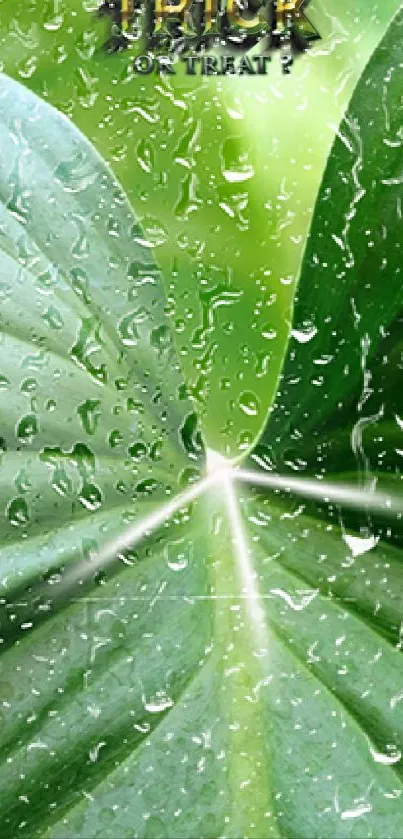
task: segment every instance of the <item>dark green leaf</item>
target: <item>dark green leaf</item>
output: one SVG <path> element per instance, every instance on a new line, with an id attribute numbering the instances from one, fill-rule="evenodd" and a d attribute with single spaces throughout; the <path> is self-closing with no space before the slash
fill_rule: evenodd
<path id="1" fill-rule="evenodd" d="M 292 335 L 275 405 L 261 441 L 275 456 L 277 468 L 327 475 L 332 472 L 355 472 L 368 480 L 386 471 L 390 478 L 397 478 L 402 452 L 403 393 L 400 383 L 403 359 L 402 335 L 403 301 L 402 252 L 402 204 L 403 189 L 400 96 L 402 79 L 401 58 L 402 15 L 398 14 L 389 32 L 375 53 L 354 95 L 347 114 L 340 127 L 325 173 L 306 250 L 295 306 Z"/>

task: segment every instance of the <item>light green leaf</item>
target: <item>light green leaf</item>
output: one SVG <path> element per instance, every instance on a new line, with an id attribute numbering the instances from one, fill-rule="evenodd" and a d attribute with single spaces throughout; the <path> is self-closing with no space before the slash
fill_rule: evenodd
<path id="1" fill-rule="evenodd" d="M 0 494 L 2 511 L 2 568 L 9 589 L 43 570 L 47 572 L 57 563 L 71 563 L 119 531 L 125 523 L 163 502 L 195 476 L 200 464 L 201 449 L 195 418 L 180 375 L 165 312 L 166 308 L 160 276 L 124 195 L 99 157 L 69 121 L 14 82 L 1 79 L 0 115 L 1 313 L 1 451 Z"/>
<path id="2" fill-rule="evenodd" d="M 3 702 L 0 816 L 3 837 L 181 839 L 299 837 L 393 837 L 403 831 L 401 637 L 403 567 L 399 545 L 400 494 L 396 429 L 386 411 L 397 411 L 396 383 L 402 357 L 393 324 L 400 310 L 397 263 L 399 199 L 385 180 L 396 179 L 395 149 L 400 92 L 391 72 L 400 73 L 402 16 L 398 17 L 363 76 L 347 117 L 366 154 L 360 155 L 342 125 L 320 194 L 301 279 L 294 328 L 303 338 L 291 345 L 274 413 L 246 469 L 209 452 L 205 476 L 195 420 L 187 404 L 161 303 L 157 275 L 141 248 L 142 235 L 108 172 L 78 134 L 56 114 L 8 81 L 14 118 L 4 161 L 2 248 L 18 275 L 6 288 L 6 298 L 23 288 L 33 305 L 30 311 L 15 297 L 6 314 L 9 367 L 3 373 L 12 386 L 3 412 L 10 436 L 26 405 L 40 421 L 36 434 L 33 419 L 3 455 L 5 478 L 14 480 L 18 444 L 29 473 L 19 477 L 19 498 L 27 495 L 35 511 L 28 524 L 16 509 L 15 539 L 4 551 L 11 583 L 5 579 L 4 640 L 0 669 Z M 388 447 L 385 472 L 394 479 L 378 493 L 374 485 L 345 486 L 345 474 L 358 471 L 346 445 L 355 423 L 368 415 L 364 390 L 372 381 L 384 389 L 385 442 Z M 18 395 L 28 327 L 31 342 L 49 361 L 36 393 Z M 127 292 L 137 292 L 149 314 L 134 346 L 124 342 L 115 325 L 128 317 Z M 89 302 L 72 289 L 71 264 L 76 264 L 77 216 L 85 219 L 78 232 L 88 240 L 88 256 L 78 255 L 88 267 Z M 123 368 L 128 379 L 125 401 L 138 388 L 142 427 L 131 425 L 115 383 Z M 132 433 L 148 448 L 165 430 L 163 454 L 157 462 L 128 454 Z M 42 327 L 40 305 L 53 296 L 66 324 L 55 339 L 49 323 Z M 103 493 L 100 509 L 91 511 L 79 496 L 87 472 Z M 56 467 L 65 470 L 70 481 L 65 497 L 50 487 Z M 74 327 L 88 308 L 98 324 L 90 336 Z M 122 447 L 111 460 L 107 441 L 111 426 L 123 435 Z M 102 402 L 91 407 L 91 432 L 76 409 L 84 399 Z M 374 235 L 369 272 L 358 231 Z M 128 267 L 135 260 L 154 281 L 138 284 L 141 271 L 128 281 Z M 61 440 L 63 453 L 85 440 L 95 459 L 82 449 L 53 461 Z M 138 481 L 157 481 L 156 491 L 140 502 Z M 63 393 L 63 413 L 45 412 L 44 397 L 56 400 Z M 71 143 L 79 156 L 54 179 L 55 158 L 72 161 Z M 129 486 L 124 505 L 114 502 L 117 480 Z M 330 371 L 321 387 L 310 379 L 316 365 Z M 385 458 L 378 455 L 372 474 L 364 461 L 364 477 L 375 479 Z M 336 476 L 332 457 L 338 440 L 343 460 Z M 121 219 L 118 237 L 106 231 L 111 217 Z M 58 268 L 43 280 L 42 258 Z M 343 250 L 339 240 L 343 222 L 349 222 Z M 340 285 L 329 285 L 326 261 Z M 383 293 L 387 253 L 390 287 Z M 287 454 L 288 435 L 299 458 Z M 78 538 L 85 540 L 86 555 L 81 559 Z M 15 592 L 15 577 L 29 587 Z M 366 447 L 357 448 L 359 469 Z M 273 462 L 289 474 L 276 475 Z M 322 323 L 309 324 L 320 310 Z M 373 381 L 367 379 L 372 357 Z"/>

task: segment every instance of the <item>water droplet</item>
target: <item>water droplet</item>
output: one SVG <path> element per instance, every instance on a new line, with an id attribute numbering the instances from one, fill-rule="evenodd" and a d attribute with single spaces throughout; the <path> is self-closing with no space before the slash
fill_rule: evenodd
<path id="1" fill-rule="evenodd" d="M 69 477 L 64 468 L 60 467 L 56 467 L 53 473 L 52 478 L 52 488 L 62 497 L 67 495 L 71 492 L 72 488 L 72 483 Z"/>
<path id="2" fill-rule="evenodd" d="M 158 482 L 155 480 L 150 478 L 142 481 L 136 485 L 136 492 L 146 495 L 150 495 L 158 486 Z"/>
<path id="3" fill-rule="evenodd" d="M 26 444 L 31 444 L 38 430 L 37 420 L 35 414 L 27 415 L 20 420 L 17 427 L 17 436 L 20 440 Z"/>
<path id="4" fill-rule="evenodd" d="M 103 499 L 101 491 L 96 484 L 87 482 L 82 487 L 79 497 L 81 504 L 87 509 L 91 511 L 95 511 L 100 508 Z"/>
<path id="5" fill-rule="evenodd" d="M 240 394 L 239 401 L 239 406 L 245 415 L 250 416 L 256 416 L 260 409 L 260 403 L 256 395 L 250 391 L 245 391 Z"/>
<path id="6" fill-rule="evenodd" d="M 161 354 L 172 346 L 172 338 L 171 333 L 169 327 L 165 325 L 161 325 L 161 326 L 154 328 L 151 333 L 150 340 L 151 343 L 158 351 Z"/>
<path id="7" fill-rule="evenodd" d="M 134 460 L 138 461 L 142 459 L 146 456 L 147 452 L 147 448 L 145 444 L 141 442 L 137 442 L 132 445 L 128 450 L 129 454 Z"/>
<path id="8" fill-rule="evenodd" d="M 153 248 L 163 245 L 168 239 L 168 232 L 165 228 L 156 218 L 150 217 L 145 217 L 142 221 L 142 232 L 137 230 L 134 237 L 136 243 L 147 248 Z"/>
<path id="9" fill-rule="evenodd" d="M 197 459 L 203 450 L 203 444 L 200 432 L 197 415 L 195 413 L 191 413 L 186 418 L 180 430 L 180 435 L 184 446 L 190 457 Z"/>
<path id="10" fill-rule="evenodd" d="M 375 750 L 371 745 L 370 750 L 374 762 L 379 763 L 385 765 L 392 765 L 396 764 L 400 762 L 402 757 L 402 751 L 395 746 L 388 745 L 385 752 L 379 752 Z"/>
<path id="11" fill-rule="evenodd" d="M 147 173 L 151 173 L 154 163 L 154 154 L 152 146 L 149 141 L 143 138 L 139 142 L 137 146 L 137 160 L 143 171 Z"/>
<path id="12" fill-rule="evenodd" d="M 96 431 L 101 413 L 101 404 L 100 400 L 87 400 L 78 406 L 77 411 L 84 429 L 87 434 L 93 435 Z"/>
<path id="13" fill-rule="evenodd" d="M 185 569 L 188 565 L 188 552 L 186 544 L 183 540 L 182 542 L 172 542 L 166 547 L 167 564 L 170 569 L 174 571 L 180 571 Z"/>
<path id="14" fill-rule="evenodd" d="M 169 697 L 167 695 L 165 691 L 157 691 L 156 695 L 147 700 L 145 696 L 142 697 L 143 701 L 144 708 L 151 713 L 161 713 L 166 710 L 173 707 L 174 701 Z"/>
<path id="15" fill-rule="evenodd" d="M 225 180 L 230 183 L 240 183 L 250 179 L 255 175 L 254 169 L 248 158 L 248 152 L 241 148 L 241 139 L 237 137 L 231 137 L 224 142 L 221 149 L 222 165 L 222 169 Z"/>
<path id="16" fill-rule="evenodd" d="M 139 340 L 138 326 L 148 318 L 148 314 L 144 308 L 140 308 L 125 315 L 118 324 L 118 331 L 123 344 L 127 346 L 135 346 Z"/>
<path id="17" fill-rule="evenodd" d="M 45 313 L 42 315 L 42 319 L 46 322 L 51 329 L 60 329 L 63 327 L 64 323 L 63 319 L 59 311 L 53 306 L 49 306 Z"/>
<path id="18" fill-rule="evenodd" d="M 91 303 L 91 298 L 89 292 L 88 282 L 88 278 L 85 272 L 80 268 L 75 268 L 70 274 L 72 283 L 72 287 L 75 292 L 87 305 Z"/>
<path id="19" fill-rule="evenodd" d="M 35 378 L 27 378 L 22 382 L 21 387 L 21 392 L 23 393 L 27 393 L 27 394 L 33 391 L 37 388 L 38 384 Z"/>
<path id="20" fill-rule="evenodd" d="M 28 524 L 29 520 L 28 504 L 23 497 L 16 497 L 7 505 L 7 516 L 10 522 L 14 526 L 24 526 Z"/>
<path id="21" fill-rule="evenodd" d="M 343 538 L 347 545 L 353 557 L 359 557 L 374 549 L 378 544 L 380 537 L 376 537 L 372 535 L 368 537 L 361 537 L 345 534 L 343 534 Z"/>
<path id="22" fill-rule="evenodd" d="M 84 318 L 82 322 L 78 337 L 76 342 L 70 351 L 71 356 L 77 364 L 87 370 L 92 377 L 99 383 L 105 384 L 108 378 L 106 365 L 103 363 L 97 365 L 94 361 L 94 355 L 98 355 L 102 350 L 102 344 L 100 336 L 101 323 L 92 318 Z"/>
<path id="23" fill-rule="evenodd" d="M 123 436 L 119 430 L 115 429 L 114 430 L 110 432 L 108 440 L 110 448 L 116 448 L 123 444 L 124 439 Z"/>
<path id="24" fill-rule="evenodd" d="M 311 324 L 304 324 L 303 328 L 299 329 L 292 329 L 291 332 L 292 337 L 296 339 L 300 343 L 304 344 L 309 342 L 316 336 L 318 331 L 315 325 Z"/>

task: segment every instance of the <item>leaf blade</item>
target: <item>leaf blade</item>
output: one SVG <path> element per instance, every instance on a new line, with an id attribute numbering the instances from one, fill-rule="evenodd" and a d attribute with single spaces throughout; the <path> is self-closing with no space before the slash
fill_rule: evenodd
<path id="1" fill-rule="evenodd" d="M 399 63 L 402 16 L 399 12 L 370 62 L 357 87 L 347 114 L 341 126 L 323 179 L 305 255 L 295 306 L 292 337 L 284 367 L 276 404 L 261 439 L 263 445 L 275 440 L 280 469 L 292 461 L 301 468 L 330 470 L 337 460 L 345 471 L 349 445 L 348 435 L 360 431 L 359 419 L 382 412 L 382 396 L 385 386 L 385 358 L 389 355 L 387 385 L 389 393 L 399 371 L 398 358 L 393 357 L 402 305 L 399 204 L 401 185 L 389 186 L 399 165 Z M 337 428 L 345 434 L 344 451 L 322 468 L 319 464 Z M 400 409 L 400 395 L 395 392 L 395 410 Z M 371 377 L 376 385 L 373 399 Z"/>

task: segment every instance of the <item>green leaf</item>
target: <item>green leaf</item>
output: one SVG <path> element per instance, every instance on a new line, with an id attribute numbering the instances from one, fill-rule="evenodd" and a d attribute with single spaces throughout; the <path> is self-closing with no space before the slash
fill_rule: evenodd
<path id="1" fill-rule="evenodd" d="M 14 82 L 2 78 L 0 106 L 0 139 L 3 151 L 0 164 L 1 332 L 1 448 L 2 568 L 9 589 L 56 565 L 73 563 L 120 530 L 125 523 L 153 509 L 197 475 L 201 462 L 201 448 L 194 415 L 184 387 L 166 318 L 166 307 L 160 275 L 124 195 L 99 157 L 69 121 Z"/>
<path id="2" fill-rule="evenodd" d="M 356 90 L 347 114 L 340 127 L 325 173 L 306 250 L 294 311 L 292 335 L 275 405 L 261 441 L 272 449 L 279 469 L 289 468 L 326 475 L 332 472 L 354 472 L 369 479 L 386 472 L 392 477 L 398 475 L 401 443 L 403 396 L 399 385 L 402 355 L 401 332 L 403 302 L 402 279 L 401 204 L 403 193 L 401 158 L 401 122 L 399 106 L 402 17 L 400 12 L 391 29 L 377 50 Z"/>
<path id="3" fill-rule="evenodd" d="M 381 183 L 396 178 L 400 91 L 393 78 L 400 73 L 402 19 L 400 14 L 363 75 L 347 117 L 353 137 L 342 124 L 322 186 L 299 287 L 293 333 L 309 337 L 307 320 L 323 314 L 310 341 L 291 343 L 275 410 L 247 469 L 208 452 L 205 475 L 196 420 L 187 403 L 163 308 L 157 270 L 150 265 L 142 234 L 111 176 L 80 135 L 63 119 L 9 81 L 3 80 L 11 129 L 4 128 L 2 249 L 7 267 L 4 284 L 7 352 L 2 353 L 4 386 L 11 382 L 3 419 L 11 441 L 3 455 L 4 484 L 15 478 L 18 456 L 29 472 L 18 477 L 18 498 L 30 500 L 29 522 L 21 505 L 3 523 L 4 533 L 16 533 L 4 550 L 4 625 L 0 675 L 3 701 L 0 818 L 3 837 L 181 839 L 300 837 L 398 837 L 403 830 L 401 636 L 403 566 L 399 546 L 399 517 L 402 512 L 395 418 L 400 351 L 396 338 L 399 314 L 398 253 L 399 184 Z M 346 486 L 346 474 L 361 474 L 366 447 L 357 447 L 358 462 L 350 457 L 351 430 L 368 413 L 364 390 L 373 381 L 383 392 L 385 424 L 370 446 L 385 443 L 389 455 L 376 458 L 369 486 Z M 26 355 L 43 353 L 49 365 L 29 373 L 39 386 L 20 391 L 21 364 Z M 136 292 L 148 314 L 134 338 L 129 303 Z M 64 322 L 59 330 L 40 317 L 51 296 Z M 76 290 L 70 268 L 87 265 L 88 283 Z M 368 228 L 374 242 L 369 269 L 361 234 Z M 103 493 L 99 509 L 95 489 L 83 499 L 82 481 L 89 480 Z M 329 371 L 322 386 L 311 380 L 316 365 Z M 121 446 L 108 450 L 110 429 L 123 434 Z M 380 471 L 387 473 L 381 494 L 373 483 Z M 121 481 L 128 490 L 122 504 L 114 500 Z M 349 221 L 347 245 L 339 242 L 343 222 Z M 163 436 L 160 459 L 150 449 Z M 63 403 L 49 412 L 44 399 Z M 384 258 L 390 259 L 386 294 Z M 364 155 L 351 144 L 359 136 Z M 315 365 L 333 350 L 329 364 Z"/>

